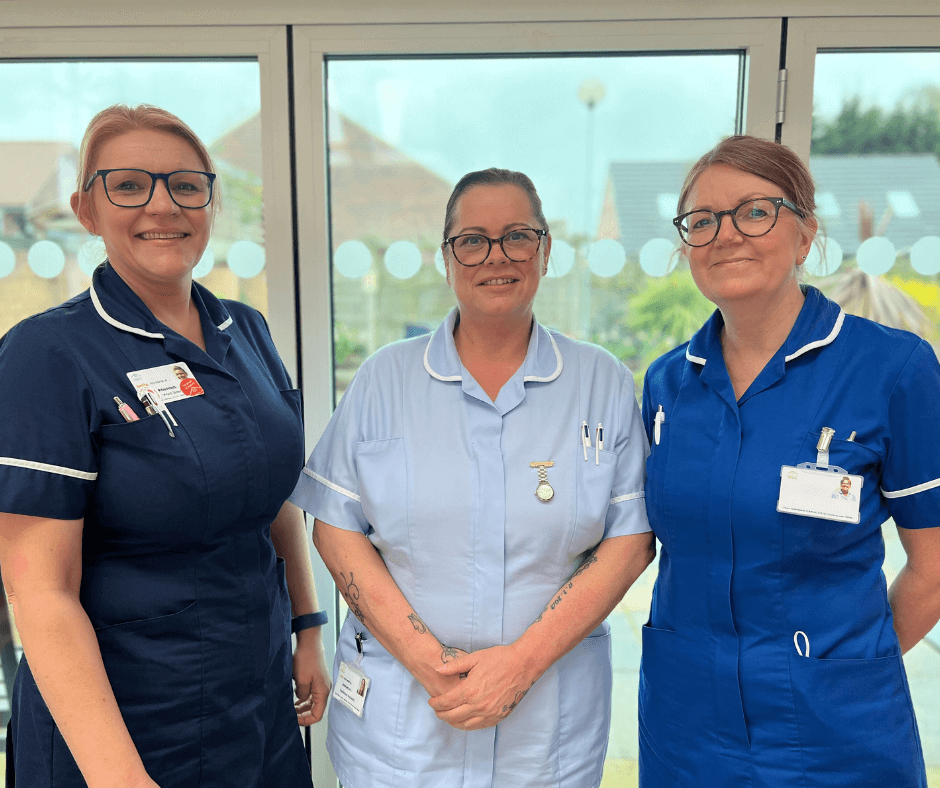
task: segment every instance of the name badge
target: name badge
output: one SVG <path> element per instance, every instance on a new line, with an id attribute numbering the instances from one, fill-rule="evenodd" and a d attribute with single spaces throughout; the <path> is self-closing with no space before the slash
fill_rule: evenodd
<path id="1" fill-rule="evenodd" d="M 784 513 L 848 523 L 858 523 L 860 519 L 860 498 L 864 480 L 862 476 L 852 475 L 837 467 L 821 468 L 815 465 L 806 464 L 798 466 L 782 466 L 781 479 L 777 511 Z"/>
<path id="2" fill-rule="evenodd" d="M 195 378 L 187 364 L 182 361 L 162 366 L 128 372 L 127 376 L 132 384 L 138 390 L 149 387 L 155 390 L 164 404 L 204 394 L 204 390 Z"/>
<path id="3" fill-rule="evenodd" d="M 357 716 L 362 717 L 365 700 L 371 681 L 363 672 L 347 662 L 342 661 L 339 669 L 337 683 L 333 693 L 333 697 Z"/>

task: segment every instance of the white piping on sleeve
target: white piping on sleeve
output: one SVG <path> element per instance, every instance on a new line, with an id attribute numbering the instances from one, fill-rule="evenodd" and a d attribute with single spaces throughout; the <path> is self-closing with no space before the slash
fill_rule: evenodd
<path id="1" fill-rule="evenodd" d="M 559 350 L 557 344 L 550 333 L 548 335 L 554 351 L 556 359 L 556 368 L 551 375 L 547 377 L 529 376 L 524 376 L 524 382 L 550 382 L 554 380 L 561 374 L 563 367 L 563 360 Z"/>
<path id="2" fill-rule="evenodd" d="M 935 479 L 912 487 L 890 492 L 883 489 L 881 491 L 885 498 L 891 499 L 904 497 L 925 491 L 935 488 L 940 487 L 940 479 Z"/>
<path id="3" fill-rule="evenodd" d="M 92 282 L 90 289 L 90 296 L 93 304 L 100 317 L 112 326 L 124 331 L 149 338 L 161 339 L 165 339 L 164 335 L 160 333 L 152 333 L 122 323 L 111 317 L 104 309 L 99 299 Z"/>
<path id="4" fill-rule="evenodd" d="M 305 467 L 302 472 L 331 489 L 339 493 L 344 495 L 357 502 L 361 502 L 360 496 L 341 487 L 333 483 Z"/>
<path id="5" fill-rule="evenodd" d="M 624 501 L 641 499 L 645 498 L 645 492 L 643 491 L 630 493 L 614 497 L 610 499 L 610 504 L 616 504 Z"/>
<path id="6" fill-rule="evenodd" d="M 6 457 L 0 457 L 0 465 L 23 468 L 51 473 L 93 482 L 98 476 L 98 472 L 89 472 L 81 471 L 61 466 Z"/>
<path id="7" fill-rule="evenodd" d="M 826 338 L 809 343 L 805 345 L 793 353 L 785 357 L 785 362 L 788 362 L 811 350 L 831 343 L 839 333 L 844 322 L 845 314 L 841 308 L 839 314 L 831 332 Z"/>

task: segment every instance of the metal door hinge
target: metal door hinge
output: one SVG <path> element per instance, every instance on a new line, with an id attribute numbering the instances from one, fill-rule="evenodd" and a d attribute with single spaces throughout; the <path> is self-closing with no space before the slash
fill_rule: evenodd
<path id="1" fill-rule="evenodd" d="M 785 120 L 787 91 L 787 83 L 788 73 L 786 68 L 779 70 L 778 75 L 776 113 L 776 124 L 782 124 Z"/>

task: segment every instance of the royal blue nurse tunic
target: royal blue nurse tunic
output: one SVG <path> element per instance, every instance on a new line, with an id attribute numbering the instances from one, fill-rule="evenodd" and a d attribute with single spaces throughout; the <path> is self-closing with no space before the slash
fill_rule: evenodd
<path id="1" fill-rule="evenodd" d="M 0 342 L 0 511 L 66 520 L 84 518 L 81 601 L 96 631 L 106 671 L 124 719 L 150 776 L 163 788 L 311 786 L 311 780 L 292 704 L 289 605 L 283 569 L 270 541 L 270 524 L 291 492 L 304 461 L 299 393 L 293 389 L 260 313 L 238 302 L 221 302 L 196 283 L 191 291 L 201 317 L 207 352 L 161 324 L 108 264 L 98 267 L 89 290 L 59 306 L 19 323 Z M 12 747 L 7 743 L 18 787 L 79 788 L 84 782 L 23 660 L 13 690 Z M 168 405 L 178 424 L 172 439 L 160 416 L 146 416 L 126 373 L 184 361 L 206 393 Z M 141 419 L 125 424 L 112 397 L 128 403 Z"/>
<path id="2" fill-rule="evenodd" d="M 890 516 L 904 529 L 940 526 L 940 367 L 929 345 L 915 336 L 848 315 L 814 288 L 805 288 L 805 302 L 787 340 L 738 401 L 725 368 L 719 337 L 723 322 L 718 311 L 691 340 L 652 364 L 644 385 L 643 416 L 651 442 L 646 485 L 649 520 L 663 547 L 648 625 L 644 627 L 639 706 L 641 788 L 780 788 L 788 785 L 803 788 L 922 788 L 926 783 L 920 743 L 882 571 L 884 552 L 881 526 Z M 817 442 L 823 427 L 835 429 L 828 462 L 863 478 L 858 525 L 776 512 L 782 466 L 817 461 Z M 800 656 L 793 642 L 796 631 L 807 633 L 810 657 Z M 665 414 L 656 440 L 655 413 Z"/>

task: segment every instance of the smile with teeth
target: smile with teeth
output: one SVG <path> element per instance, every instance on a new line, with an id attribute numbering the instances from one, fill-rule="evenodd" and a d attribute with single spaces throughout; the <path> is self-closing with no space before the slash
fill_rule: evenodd
<path id="1" fill-rule="evenodd" d="M 480 283 L 484 286 L 491 285 L 499 285 L 510 284 L 518 280 L 511 278 L 498 278 L 485 281 L 486 282 Z"/>
<path id="2" fill-rule="evenodd" d="M 145 240 L 154 240 L 177 239 L 186 237 L 187 233 L 177 232 L 145 232 L 139 234 L 139 237 Z"/>

